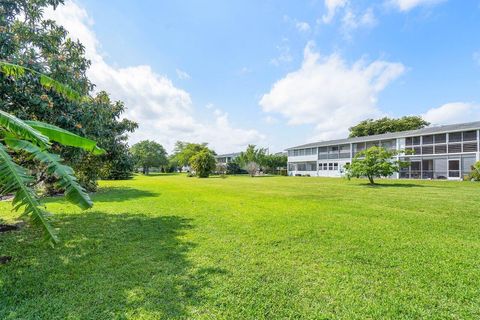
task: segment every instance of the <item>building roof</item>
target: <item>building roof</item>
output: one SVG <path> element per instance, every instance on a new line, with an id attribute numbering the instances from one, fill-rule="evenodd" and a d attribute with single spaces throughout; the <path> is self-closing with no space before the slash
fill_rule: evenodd
<path id="1" fill-rule="evenodd" d="M 225 158 L 227 157 L 234 158 L 240 155 L 240 152 L 236 152 L 238 153 L 232 153 L 226 154 L 216 155 L 215 158 Z"/>
<path id="2" fill-rule="evenodd" d="M 397 138 L 414 136 L 421 135 L 425 135 L 442 133 L 460 131 L 475 130 L 480 129 L 480 121 L 466 123 L 427 127 L 422 129 L 405 131 L 381 134 L 368 136 L 349 138 L 333 140 L 323 141 L 305 144 L 288 148 L 285 150 L 289 150 L 303 148 L 309 148 L 343 144 L 361 142 L 383 140 L 393 139 Z"/>

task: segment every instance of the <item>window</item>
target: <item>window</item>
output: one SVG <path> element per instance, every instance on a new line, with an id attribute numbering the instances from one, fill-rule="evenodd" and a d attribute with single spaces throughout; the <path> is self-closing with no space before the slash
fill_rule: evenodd
<path id="1" fill-rule="evenodd" d="M 319 152 L 320 153 L 326 153 L 327 151 L 327 147 L 320 147 L 318 148 Z"/>
<path id="2" fill-rule="evenodd" d="M 337 146 L 330 146 L 329 148 L 328 146 L 328 151 L 329 155 L 328 158 L 331 159 L 338 159 L 339 156 L 338 151 L 339 151 L 339 147 Z"/>
<path id="3" fill-rule="evenodd" d="M 328 170 L 333 170 L 333 163 L 329 163 L 329 167 Z"/>
<path id="4" fill-rule="evenodd" d="M 306 171 L 306 164 L 304 163 L 298 163 L 297 166 L 297 171 Z"/>
<path id="5" fill-rule="evenodd" d="M 442 154 L 447 152 L 447 148 L 445 144 L 441 144 L 443 145 L 435 145 L 434 148 L 434 153 L 437 154 Z"/>
<path id="6" fill-rule="evenodd" d="M 328 170 L 328 164 L 327 163 L 323 163 L 323 170 Z"/>
<path id="7" fill-rule="evenodd" d="M 307 162 L 306 165 L 306 171 L 317 171 L 317 166 L 316 162 Z"/>
<path id="8" fill-rule="evenodd" d="M 461 142 L 462 138 L 462 133 L 460 132 L 456 132 L 452 133 L 449 133 L 448 136 L 448 141 L 449 143 L 454 142 Z"/>
<path id="9" fill-rule="evenodd" d="M 294 154 L 293 150 L 288 150 L 288 156 L 290 157 L 294 155 Z"/>
<path id="10" fill-rule="evenodd" d="M 369 141 L 371 142 L 366 142 L 366 147 L 367 149 L 374 146 L 378 146 L 379 145 L 378 141 Z"/>
<path id="11" fill-rule="evenodd" d="M 321 171 L 323 170 L 323 165 L 320 163 L 318 167 L 318 170 Z"/>
<path id="12" fill-rule="evenodd" d="M 433 154 L 433 146 L 422 146 L 422 154 Z"/>
<path id="13" fill-rule="evenodd" d="M 385 140 L 387 141 L 382 141 L 381 144 L 382 147 L 388 150 L 392 150 L 396 148 L 396 141 L 394 140 Z"/>
<path id="14" fill-rule="evenodd" d="M 477 139 L 477 132 L 475 131 L 465 131 L 467 132 L 463 132 L 463 141 L 476 141 Z"/>
<path id="15" fill-rule="evenodd" d="M 337 171 L 338 171 L 338 163 L 334 163 L 334 170 Z"/>
<path id="16" fill-rule="evenodd" d="M 421 153 L 421 148 L 419 147 L 413 147 L 413 154 L 416 155 L 420 155 Z"/>
<path id="17" fill-rule="evenodd" d="M 473 143 L 464 143 L 463 146 L 463 152 L 476 152 L 477 150 L 477 143 L 475 142 Z"/>
<path id="18" fill-rule="evenodd" d="M 449 144 L 448 147 L 448 153 L 460 153 L 462 149 L 461 146 L 461 144 Z"/>
<path id="19" fill-rule="evenodd" d="M 439 143 L 445 143 L 446 141 L 446 134 L 438 134 L 434 135 L 434 143 L 438 144 Z"/>
<path id="20" fill-rule="evenodd" d="M 433 144 L 433 135 L 426 135 L 428 136 L 423 136 L 422 139 L 422 144 Z"/>
<path id="21" fill-rule="evenodd" d="M 406 140 L 406 145 L 420 145 L 420 136 L 415 136 L 417 137 L 407 137 Z"/>
<path id="22" fill-rule="evenodd" d="M 291 171 L 295 171 L 296 169 L 295 164 L 291 163 L 288 165 L 288 170 Z"/>
<path id="23" fill-rule="evenodd" d="M 339 148 L 339 158 L 350 158 L 350 145 L 340 145 Z"/>

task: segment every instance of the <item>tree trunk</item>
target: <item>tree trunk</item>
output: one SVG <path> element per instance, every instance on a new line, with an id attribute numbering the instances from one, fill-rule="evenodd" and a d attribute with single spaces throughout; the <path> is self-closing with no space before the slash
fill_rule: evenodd
<path id="1" fill-rule="evenodd" d="M 375 184 L 374 181 L 373 176 L 368 176 L 369 183 L 372 185 Z"/>

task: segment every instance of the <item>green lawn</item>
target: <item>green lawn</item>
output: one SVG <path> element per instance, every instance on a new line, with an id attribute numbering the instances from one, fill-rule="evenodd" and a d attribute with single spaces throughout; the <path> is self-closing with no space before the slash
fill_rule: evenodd
<path id="1" fill-rule="evenodd" d="M 387 318 L 480 319 L 480 185 L 471 182 L 381 181 L 382 186 L 368 187 L 363 180 L 352 180 L 298 177 L 238 177 L 199 179 L 176 175 L 137 177 L 133 181 L 101 182 L 101 191 L 94 195 L 95 205 L 93 209 L 83 212 L 59 199 L 50 200 L 46 206 L 57 215 L 62 242 L 54 250 L 40 242 L 37 230 L 25 227 L 21 231 L 0 234 L 0 255 L 14 255 L 12 262 L 0 267 L 0 319 L 161 319 L 165 318 L 224 319 L 244 318 L 371 319 Z M 0 208 L 11 220 L 16 216 L 9 211 L 10 204 L 2 202 Z"/>

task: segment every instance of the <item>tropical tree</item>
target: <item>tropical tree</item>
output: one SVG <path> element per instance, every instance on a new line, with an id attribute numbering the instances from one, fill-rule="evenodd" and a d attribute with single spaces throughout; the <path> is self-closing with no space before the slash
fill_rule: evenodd
<path id="1" fill-rule="evenodd" d="M 136 165 L 141 166 L 143 170 L 143 174 L 148 175 L 151 167 L 159 167 L 164 166 L 168 164 L 167 153 L 162 145 L 154 141 L 144 140 L 135 144 L 131 148 L 131 152 L 133 156 Z"/>
<path id="2" fill-rule="evenodd" d="M 126 139 L 127 134 L 135 129 L 137 124 L 124 118 L 125 107 L 120 101 L 111 102 L 106 92 L 94 93 L 93 98 L 81 99 L 92 93 L 94 85 L 86 75 L 91 63 L 85 56 L 85 48 L 80 42 L 70 39 L 67 31 L 55 22 L 44 18 L 43 13 L 47 7 L 56 7 L 64 4 L 63 0 L 24 0 L 20 1 L 0 1 L 0 61 L 22 66 L 26 72 L 22 77 L 9 73 L 0 72 L 0 109 L 16 116 L 21 119 L 36 120 L 55 125 L 76 134 L 97 141 L 107 152 L 99 157 L 79 149 L 55 145 L 55 151 L 75 170 L 78 181 L 89 190 L 96 190 L 98 178 L 116 179 L 128 177 L 133 169 Z M 63 84 L 64 89 L 70 91 L 71 96 L 76 95 L 78 99 L 72 99 L 51 88 L 59 83 Z M 56 179 L 41 180 L 55 193 Z M 39 181 L 34 162 L 27 164 Z M 33 76 L 28 70 L 39 72 L 45 76 Z"/>
<path id="3" fill-rule="evenodd" d="M 13 208 L 17 211 L 22 209 L 24 214 L 29 217 L 33 223 L 39 225 L 44 231 L 45 237 L 52 245 L 58 241 L 56 233 L 49 221 L 49 213 L 41 206 L 39 198 L 31 186 L 35 179 L 26 168 L 15 162 L 12 157 L 13 153 L 27 155 L 45 167 L 48 174 L 57 178 L 60 188 L 64 190 L 66 199 L 84 209 L 90 208 L 93 204 L 85 190 L 77 181 L 73 169 L 62 163 L 62 158 L 51 151 L 55 143 L 71 147 L 77 147 L 96 155 L 105 154 L 104 150 L 98 147 L 96 142 L 82 137 L 56 126 L 38 121 L 24 121 L 0 109 L 0 194 L 14 194 L 12 202 Z M 30 76 L 37 78 L 41 85 L 62 95 L 67 99 L 80 100 L 85 98 L 69 87 L 45 75 L 18 65 L 0 62 L 0 68 L 3 74 L 14 77 Z"/>
<path id="4" fill-rule="evenodd" d="M 349 137 L 357 137 L 373 135 L 394 132 L 419 129 L 423 128 L 431 124 L 418 116 L 405 116 L 405 117 L 394 119 L 386 117 L 377 120 L 369 119 L 365 120 L 354 126 L 348 129 L 350 132 Z"/>
<path id="5" fill-rule="evenodd" d="M 216 165 L 216 161 L 212 152 L 208 148 L 200 151 L 191 157 L 190 162 L 190 166 L 194 171 L 196 176 L 200 178 L 205 178 L 209 177 L 210 173 L 215 170 Z"/>
<path id="6" fill-rule="evenodd" d="M 263 158 L 262 164 L 266 169 L 269 172 L 274 174 L 278 174 L 278 170 L 281 169 L 286 169 L 288 160 L 286 155 L 282 154 L 272 154 L 268 155 L 265 155 Z"/>
<path id="7" fill-rule="evenodd" d="M 394 150 L 388 150 L 382 147 L 374 146 L 356 154 L 352 161 L 352 163 L 345 166 L 347 179 L 354 177 L 358 178 L 363 177 L 367 177 L 370 184 L 375 185 L 374 178 L 381 177 L 388 177 L 395 173 L 400 171 L 401 168 L 409 164 L 395 159 L 393 158 L 402 151 Z"/>
<path id="8" fill-rule="evenodd" d="M 208 143 L 202 143 L 202 144 L 186 142 L 181 141 L 177 141 L 175 145 L 171 159 L 171 163 L 173 163 L 181 167 L 189 165 L 192 157 L 196 154 L 202 151 L 206 150 L 210 152 L 214 155 L 215 153 L 207 147 Z"/>
<path id="9" fill-rule="evenodd" d="M 262 164 L 264 164 L 265 160 L 266 153 L 266 149 L 262 148 L 258 148 L 254 145 L 248 145 L 247 149 L 243 152 L 241 152 L 237 159 L 238 163 L 253 177 L 259 171 Z"/>
<path id="10" fill-rule="evenodd" d="M 235 174 L 246 173 L 245 170 L 243 170 L 239 164 L 237 159 L 233 159 L 233 160 L 228 162 L 226 166 L 226 173 L 229 174 Z"/>

